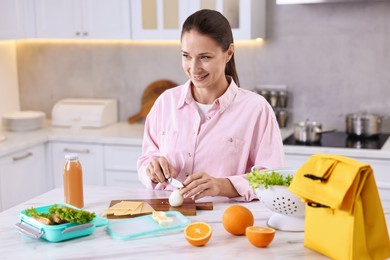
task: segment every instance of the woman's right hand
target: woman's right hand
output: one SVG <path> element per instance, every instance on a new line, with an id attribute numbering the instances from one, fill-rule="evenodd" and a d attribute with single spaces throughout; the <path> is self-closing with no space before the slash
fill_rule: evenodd
<path id="1" fill-rule="evenodd" d="M 157 183 L 162 183 L 167 184 L 167 179 L 171 177 L 176 178 L 177 174 L 174 168 L 173 168 L 165 157 L 160 157 L 150 162 L 146 169 L 146 173 L 149 178 L 150 178 L 152 182 Z"/>

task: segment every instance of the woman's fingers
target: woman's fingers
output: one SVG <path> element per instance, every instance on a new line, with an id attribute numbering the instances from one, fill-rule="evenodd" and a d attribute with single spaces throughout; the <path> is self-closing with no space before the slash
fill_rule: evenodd
<path id="1" fill-rule="evenodd" d="M 182 193 L 184 197 L 188 198 L 190 197 L 194 199 L 199 199 L 206 196 L 213 196 L 217 195 L 215 190 L 214 187 L 215 182 L 215 178 L 212 177 L 205 173 L 198 173 L 188 177 L 184 182 L 185 188 L 182 189 Z"/>
<path id="2" fill-rule="evenodd" d="M 158 161 L 161 173 L 162 173 L 165 181 L 167 179 L 172 176 L 170 174 L 170 169 L 169 164 L 166 158 L 164 157 L 159 157 Z"/>
<path id="3" fill-rule="evenodd" d="M 156 160 L 152 162 L 153 176 L 154 177 L 159 181 L 157 182 L 163 183 L 167 180 L 166 179 L 164 175 L 163 171 L 158 160 Z"/>
<path id="4" fill-rule="evenodd" d="M 169 172 L 169 177 L 176 178 L 177 176 L 176 170 L 169 164 L 168 163 L 169 168 L 168 166 Z"/>
<path id="5" fill-rule="evenodd" d="M 156 183 L 158 182 L 161 183 L 166 183 L 166 180 L 171 177 L 176 177 L 176 172 L 172 166 L 169 163 L 165 157 L 159 157 L 159 158 L 152 161 L 148 166 L 146 170 L 146 173 L 151 180 Z"/>
<path id="6" fill-rule="evenodd" d="M 157 183 L 158 181 L 154 173 L 152 163 L 148 163 L 150 164 L 146 167 L 146 174 L 152 181 L 153 182 Z"/>

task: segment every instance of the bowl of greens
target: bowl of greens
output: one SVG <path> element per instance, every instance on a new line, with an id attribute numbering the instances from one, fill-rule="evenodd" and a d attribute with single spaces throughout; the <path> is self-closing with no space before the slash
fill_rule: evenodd
<path id="1" fill-rule="evenodd" d="M 253 189 L 260 202 L 264 204 L 268 208 L 274 212 L 267 222 L 267 225 L 278 230 L 291 231 L 304 231 L 305 204 L 295 195 L 289 191 L 288 187 L 290 184 L 296 169 L 289 168 L 269 169 L 264 169 L 260 170 L 253 166 L 251 173 L 246 174 L 250 185 Z"/>

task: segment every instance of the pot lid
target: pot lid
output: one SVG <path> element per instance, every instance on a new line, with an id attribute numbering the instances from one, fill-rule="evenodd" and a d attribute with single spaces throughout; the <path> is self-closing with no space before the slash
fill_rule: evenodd
<path id="1" fill-rule="evenodd" d="M 295 123 L 295 126 L 302 127 L 321 127 L 321 123 L 320 123 L 316 121 L 311 121 L 308 119 L 304 120 L 306 121 L 301 121 L 297 123 Z"/>
<path id="2" fill-rule="evenodd" d="M 360 112 L 351 113 L 347 115 L 347 117 L 357 119 L 365 119 L 376 118 L 380 118 L 380 116 L 376 114 L 370 113 L 369 113 L 366 111 L 358 111 Z"/>

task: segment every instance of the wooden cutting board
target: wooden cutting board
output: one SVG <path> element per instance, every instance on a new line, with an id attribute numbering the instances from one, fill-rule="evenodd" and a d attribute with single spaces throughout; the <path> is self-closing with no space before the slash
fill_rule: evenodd
<path id="1" fill-rule="evenodd" d="M 158 80 L 148 85 L 143 94 L 141 102 L 141 108 L 140 112 L 128 118 L 128 123 L 133 123 L 143 119 L 146 118 L 146 117 L 153 105 L 155 101 L 164 91 L 178 85 L 174 82 L 169 80 Z"/>
<path id="2" fill-rule="evenodd" d="M 147 202 L 154 210 L 159 211 L 177 211 L 181 212 L 184 216 L 195 216 L 197 210 L 213 210 L 213 202 L 198 202 L 200 203 L 194 202 L 191 198 L 184 199 L 183 205 L 179 207 L 172 207 L 169 203 L 168 198 L 159 198 L 157 199 L 147 199 L 125 200 L 112 200 L 109 206 L 110 207 L 122 201 L 140 201 Z M 112 219 L 117 218 L 129 218 L 129 216 L 115 216 L 111 215 L 106 217 Z"/>

